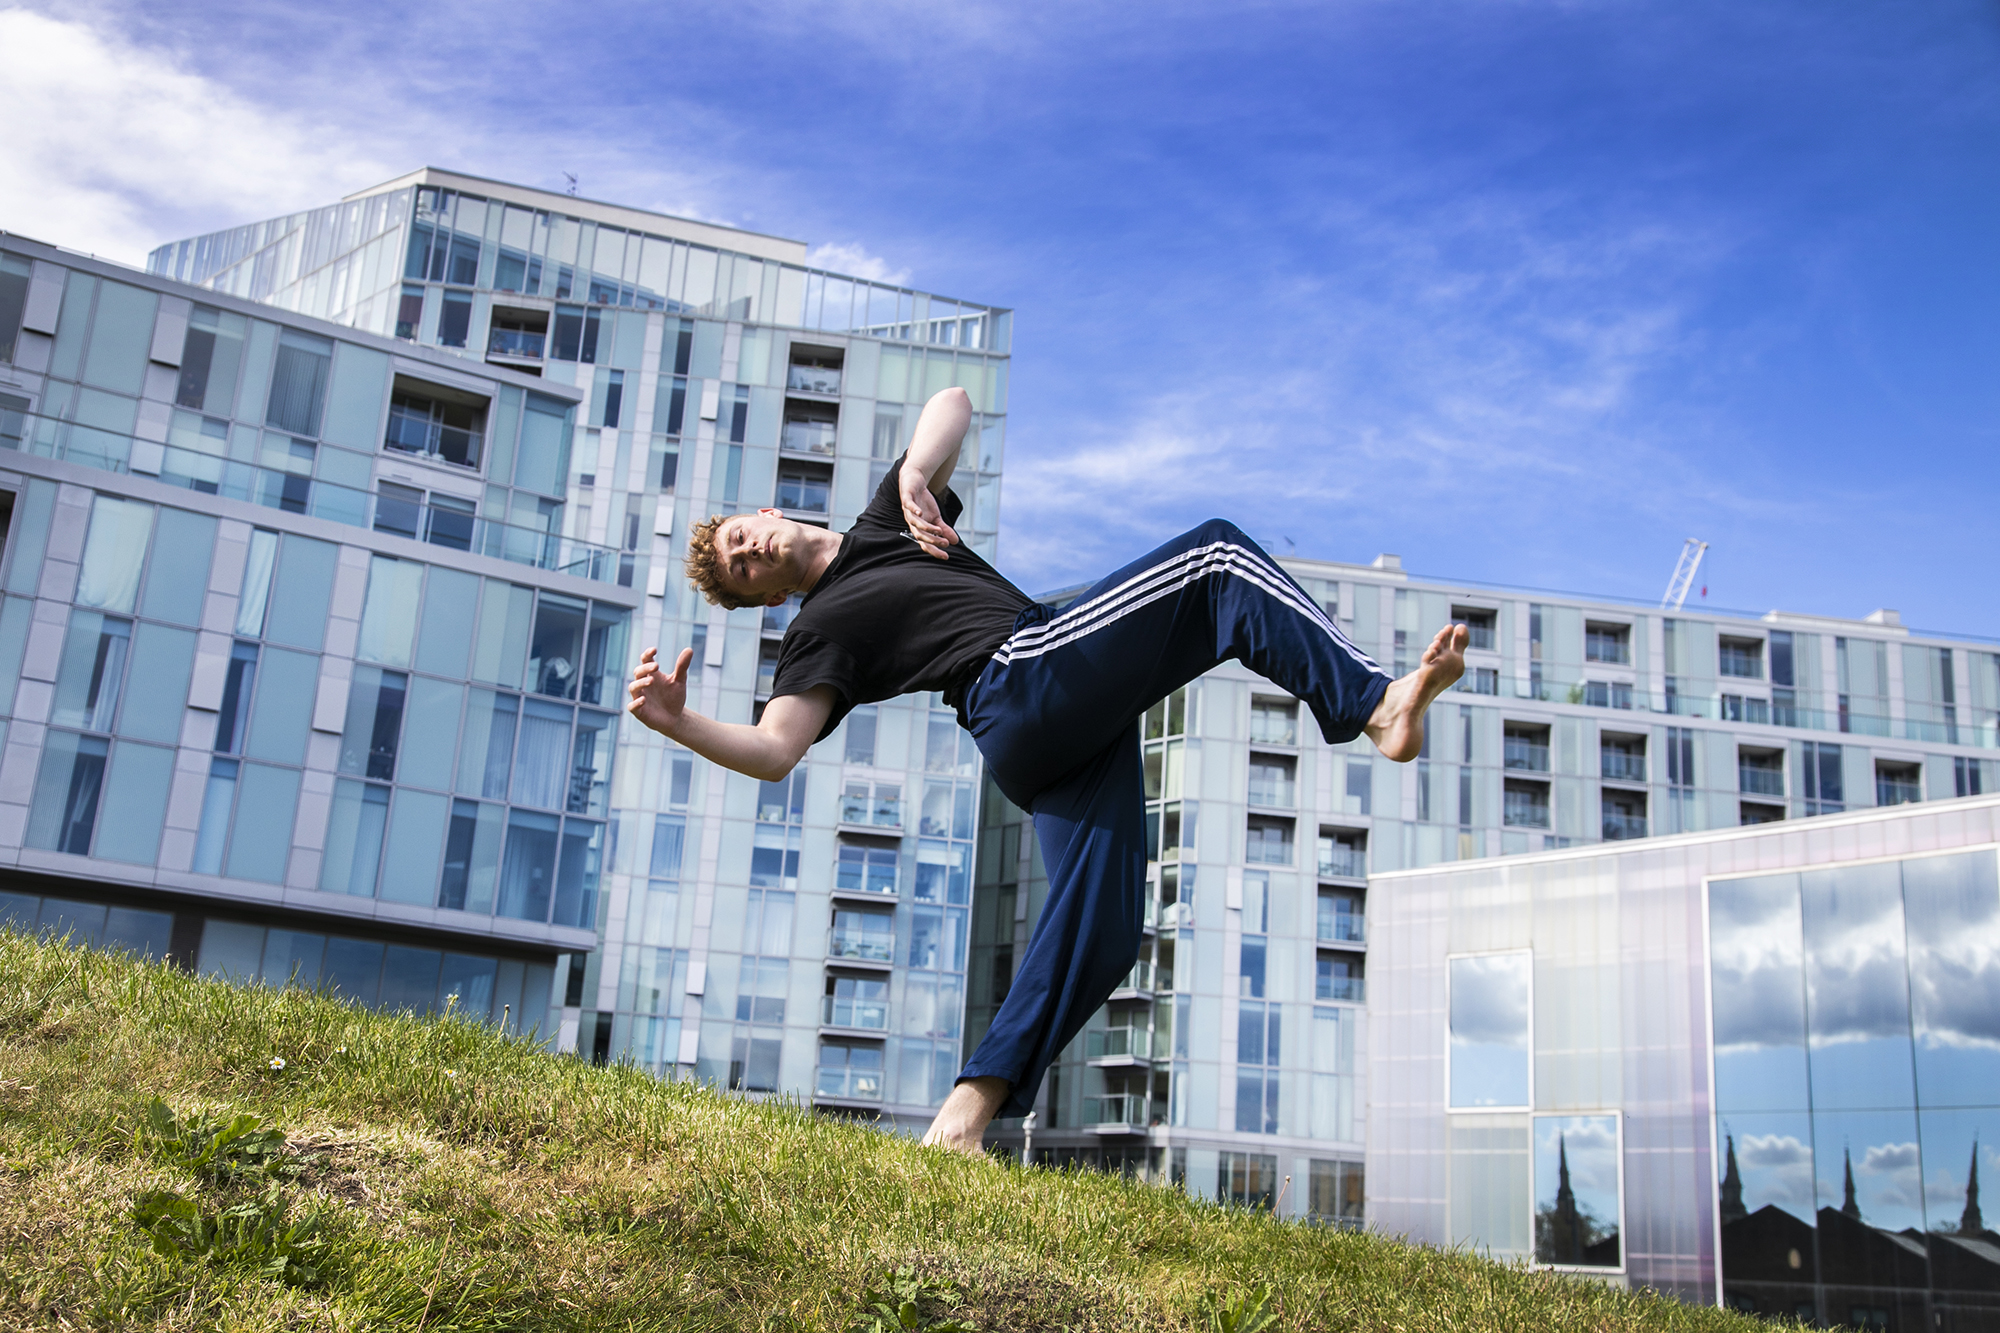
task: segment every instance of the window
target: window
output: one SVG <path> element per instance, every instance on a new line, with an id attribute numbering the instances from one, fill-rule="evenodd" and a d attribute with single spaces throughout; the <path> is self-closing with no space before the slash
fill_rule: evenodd
<path id="1" fill-rule="evenodd" d="M 332 341 L 287 328 L 281 331 L 269 394 L 266 425 L 293 435 L 312 437 L 319 436 L 332 354 Z"/>
<path id="2" fill-rule="evenodd" d="M 1739 822 L 1743 825 L 1752 825 L 1783 821 L 1785 809 L 1781 806 L 1746 801 L 1739 804 Z"/>
<path id="3" fill-rule="evenodd" d="M 1549 772 L 1549 727 L 1524 724 L 1506 723 L 1503 730 L 1503 764 L 1506 769 L 1530 772 Z"/>
<path id="4" fill-rule="evenodd" d="M 339 757 L 339 771 L 388 782 L 394 775 L 408 678 L 404 673 L 357 665 L 351 685 Z"/>
<path id="5" fill-rule="evenodd" d="M 827 349 L 795 344 L 791 350 L 786 387 L 790 390 L 837 397 L 840 393 L 843 353 L 837 349 Z"/>
<path id="6" fill-rule="evenodd" d="M 1453 958 L 1448 961 L 1449 1011 L 1449 1105 L 1456 1110 L 1528 1106 L 1530 1093 L 1529 1047 L 1532 959 L 1527 951 Z"/>
<path id="7" fill-rule="evenodd" d="M 1619 781 L 1646 782 L 1646 737 L 1605 734 L 1600 737 L 1600 766 L 1602 778 Z"/>
<path id="8" fill-rule="evenodd" d="M 1275 700 L 1253 697 L 1251 704 L 1250 727 L 1250 739 L 1253 744 L 1296 745 L 1297 702 L 1287 700 Z"/>
<path id="9" fill-rule="evenodd" d="M 1317 896 L 1316 939 L 1322 942 L 1362 943 L 1365 939 L 1365 920 L 1362 894 L 1358 891 L 1322 891 Z"/>
<path id="10" fill-rule="evenodd" d="M 97 818 L 100 788 L 109 747 L 103 738 L 53 730 L 47 733 L 26 834 L 26 844 L 31 847 L 88 856 Z"/>
<path id="11" fill-rule="evenodd" d="M 824 1040 L 820 1044 L 815 1096 L 847 1100 L 878 1102 L 882 1099 L 883 1087 L 884 1050 L 881 1045 Z"/>
<path id="12" fill-rule="evenodd" d="M 1317 872 L 1320 877 L 1361 878 L 1366 876 L 1366 835 L 1365 831 L 1322 828 L 1319 832 L 1317 850 Z"/>
<path id="13" fill-rule="evenodd" d="M 1751 679 L 1762 679 L 1764 642 L 1760 639 L 1729 638 L 1725 636 L 1718 640 L 1718 671 L 1721 676 Z"/>
<path id="14" fill-rule="evenodd" d="M 394 385 L 384 446 L 389 450 L 416 455 L 476 470 L 481 460 L 487 401 L 481 397 L 427 385 L 398 376 Z"/>
<path id="15" fill-rule="evenodd" d="M 1248 822 L 1245 860 L 1253 864 L 1289 865 L 1292 860 L 1293 820 L 1262 816 L 1250 816 Z"/>
<path id="16" fill-rule="evenodd" d="M 1295 804 L 1295 788 L 1294 777 L 1296 760 L 1288 757 L 1252 753 L 1249 759 L 1249 786 L 1248 797 L 1250 805 L 1278 808 L 1292 808 Z"/>
<path id="17" fill-rule="evenodd" d="M 1630 710 L 1633 706 L 1632 687 L 1630 683 L 1585 681 L 1583 689 L 1583 702 L 1589 706 Z"/>
<path id="18" fill-rule="evenodd" d="M 1270 1211 L 1275 1207 L 1277 1186 L 1277 1159 L 1275 1155 L 1224 1151 L 1218 1155 L 1217 1199 L 1224 1204 Z"/>
<path id="19" fill-rule="evenodd" d="M 1739 747 L 1738 763 L 1739 771 L 1739 791 L 1745 794 L 1780 796 L 1785 795 L 1783 750 Z"/>
<path id="20" fill-rule="evenodd" d="M 889 913 L 842 908 L 834 908 L 832 914 L 832 923 L 827 956 L 869 962 L 890 963 L 894 956 L 893 918 Z"/>
<path id="21" fill-rule="evenodd" d="M 1601 832 L 1604 840 L 1620 840 L 1646 837 L 1647 831 L 1646 797 L 1644 793 L 1606 788 L 1602 793 Z"/>
<path id="22" fill-rule="evenodd" d="M 1347 813 L 1365 815 L 1371 814 L 1373 762 L 1365 758 L 1350 758 L 1346 765 L 1345 809 Z"/>
<path id="23" fill-rule="evenodd" d="M 247 323 L 243 316 L 198 305 L 192 309 L 184 342 L 176 395 L 179 406 L 221 417 L 233 415 L 234 399 Z"/>
<path id="24" fill-rule="evenodd" d="M 856 894 L 862 893 L 895 896 L 898 892 L 899 853 L 894 845 L 844 840 L 838 846 L 835 886 L 837 892 Z"/>
<path id="25" fill-rule="evenodd" d="M 421 285 L 405 284 L 400 290 L 394 335 L 397 339 L 415 341 L 418 337 L 422 321 L 424 290 Z"/>
<path id="26" fill-rule="evenodd" d="M 1309 1162 L 1308 1193 L 1308 1214 L 1313 1220 L 1347 1229 L 1360 1229 L 1364 1221 L 1365 1176 L 1363 1163 L 1356 1161 L 1333 1161 L 1314 1159 Z"/>
<path id="27" fill-rule="evenodd" d="M 875 826 L 900 829 L 903 822 L 903 805 L 900 784 L 849 779 L 843 789 L 839 819 L 842 824 Z"/>
<path id="28" fill-rule="evenodd" d="M 1622 1268 L 1620 1178 L 1622 1156 L 1618 1116 L 1599 1116 L 1539 1116 L 1534 1118 L 1533 1153 L 1534 1199 L 1534 1256 L 1537 1263 L 1561 1267 Z"/>
<path id="29" fill-rule="evenodd" d="M 1840 745 L 1806 742 L 1801 745 L 1799 774 L 1806 816 L 1837 813 L 1844 809 L 1844 791 L 1842 769 L 1842 751 Z"/>
<path id="30" fill-rule="evenodd" d="M 1361 955 L 1342 952 L 1320 952 L 1316 959 L 1315 986 L 1315 999 L 1321 1001 L 1363 1003 L 1365 999 L 1364 960 Z"/>
<path id="31" fill-rule="evenodd" d="M 872 704 L 853 709 L 847 714 L 844 744 L 844 760 L 848 763 L 873 766 L 875 759 L 878 714 L 877 706 Z"/>
<path id="32" fill-rule="evenodd" d="M 809 515 L 824 515 L 828 513 L 832 471 L 787 463 L 780 466 L 778 474 L 776 507 Z"/>
<path id="33" fill-rule="evenodd" d="M 820 1021 L 829 1026 L 867 1030 L 887 1031 L 888 1022 L 889 983 L 885 978 L 847 975 L 828 975 Z"/>
<path id="34" fill-rule="evenodd" d="M 1503 789 L 1503 824 L 1512 827 L 1546 829 L 1550 827 L 1550 802 L 1548 783 L 1511 779 L 1507 779 Z"/>
<path id="35" fill-rule="evenodd" d="M 1465 624 L 1469 630 L 1468 645 L 1470 649 L 1488 651 L 1494 650 L 1496 642 L 1495 631 L 1497 614 L 1493 609 L 1459 606 L 1453 606 L 1451 613 L 1452 622 Z"/>
<path id="36" fill-rule="evenodd" d="M 788 400 L 785 405 L 780 447 L 787 452 L 831 456 L 835 453 L 838 423 L 838 409 L 828 404 Z M 724 421 L 718 420 L 718 432 L 724 428 Z"/>
<path id="37" fill-rule="evenodd" d="M 1614 664 L 1629 664 L 1631 660 L 1630 649 L 1630 626 L 1586 621 L 1585 661 Z"/>
<path id="38" fill-rule="evenodd" d="M 33 265 L 26 258 L 10 254 L 0 254 L 0 361 L 13 362 L 31 278 Z"/>
<path id="39" fill-rule="evenodd" d="M 1954 757 L 1954 772 L 1955 795 L 1959 797 L 1982 795 L 1989 785 L 1985 779 L 1984 770 L 1986 761 L 1961 757 Z"/>
<path id="40" fill-rule="evenodd" d="M 1730 693 L 1720 695 L 1720 720 L 1766 725 L 1771 722 L 1771 707 L 1768 700 L 1752 696 L 1742 696 Z"/>
<path id="41" fill-rule="evenodd" d="M 73 610 L 58 673 L 50 720 L 56 725 L 109 733 L 113 729 L 132 639 L 132 621 L 78 608 Z"/>
<path id="42" fill-rule="evenodd" d="M 726 438 L 730 443 L 741 444 L 746 440 L 749 400 L 749 386 L 744 384 L 725 385 L 718 409 L 716 431 L 718 439 Z"/>
<path id="43" fill-rule="evenodd" d="M 1245 999 L 1240 1002 L 1238 1013 L 1236 1131 L 1246 1133 L 1276 1134 L 1279 1130 L 1281 1005 Z"/>
<path id="44" fill-rule="evenodd" d="M 1876 805 L 1881 806 L 1921 802 L 1921 772 L 1919 764 L 1878 760 L 1875 765 L 1876 781 Z"/>
<path id="45" fill-rule="evenodd" d="M 620 370 L 599 368 L 594 384 L 588 424 L 608 429 L 617 429 L 621 421 L 624 384 L 624 373 Z"/>

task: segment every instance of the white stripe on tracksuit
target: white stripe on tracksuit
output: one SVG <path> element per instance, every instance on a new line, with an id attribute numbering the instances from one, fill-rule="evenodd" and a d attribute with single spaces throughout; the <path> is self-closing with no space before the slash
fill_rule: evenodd
<path id="1" fill-rule="evenodd" d="M 1338 629 L 1319 606 L 1301 596 L 1289 579 L 1255 552 L 1227 541 L 1193 548 L 1136 575 L 1098 597 L 1068 609 L 1046 622 L 1025 628 L 1005 641 L 993 657 L 1003 665 L 1017 658 L 1039 656 L 1084 637 L 1213 573 L 1228 573 L 1245 580 L 1322 628 L 1351 658 L 1379 674 L 1388 674 L 1357 648 Z"/>

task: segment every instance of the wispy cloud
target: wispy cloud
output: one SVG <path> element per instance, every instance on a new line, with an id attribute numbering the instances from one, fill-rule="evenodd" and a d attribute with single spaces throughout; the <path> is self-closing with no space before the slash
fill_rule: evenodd
<path id="1" fill-rule="evenodd" d="M 870 253 L 860 243 L 828 243 L 812 247 L 807 254 L 807 263 L 835 272 L 892 285 L 907 285 L 912 275 L 907 267 L 892 267 L 889 262 Z"/>

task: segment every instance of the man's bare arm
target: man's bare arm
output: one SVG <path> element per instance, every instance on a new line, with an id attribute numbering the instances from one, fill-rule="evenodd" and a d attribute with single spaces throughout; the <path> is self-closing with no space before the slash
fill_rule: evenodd
<path id="1" fill-rule="evenodd" d="M 926 552 L 939 559 L 948 559 L 946 548 L 959 542 L 956 532 L 944 521 L 937 502 L 948 487 L 972 414 L 970 400 L 964 390 L 956 387 L 940 391 L 927 402 L 915 429 L 899 483 L 902 505 L 909 530 Z"/>
<path id="2" fill-rule="evenodd" d="M 770 700 L 756 726 L 721 723 L 686 708 L 687 672 L 693 656 L 692 649 L 683 649 L 671 672 L 660 669 L 656 649 L 648 648 L 633 675 L 628 711 L 645 725 L 726 768 L 766 781 L 780 780 L 794 768 L 817 737 L 831 714 L 833 690 L 823 685 L 801 695 L 781 695 Z"/>

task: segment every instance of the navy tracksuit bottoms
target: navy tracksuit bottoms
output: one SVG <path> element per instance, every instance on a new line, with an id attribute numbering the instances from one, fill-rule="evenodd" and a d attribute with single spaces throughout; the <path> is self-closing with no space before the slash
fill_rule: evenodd
<path id="1" fill-rule="evenodd" d="M 1000 1077 L 1012 1085 L 1000 1117 L 1026 1115 L 1048 1066 L 1131 969 L 1141 943 L 1147 859 L 1139 720 L 1152 704 L 1226 660 L 1238 660 L 1306 703 L 1330 743 L 1358 736 L 1391 680 L 1263 550 L 1228 521 L 1211 520 L 1111 575 L 1061 612 L 1039 605 L 1027 609 L 965 696 L 966 720 L 999 788 L 1032 817 L 1050 882 L 1048 896 L 1005 1002 L 959 1078 Z"/>

